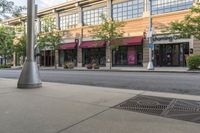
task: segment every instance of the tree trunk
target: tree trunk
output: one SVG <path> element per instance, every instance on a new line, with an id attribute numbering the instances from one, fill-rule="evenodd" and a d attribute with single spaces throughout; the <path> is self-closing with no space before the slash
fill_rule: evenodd
<path id="1" fill-rule="evenodd" d="M 44 68 L 46 65 L 46 51 L 44 49 Z"/>
<path id="2" fill-rule="evenodd" d="M 4 64 L 7 65 L 7 57 L 8 56 L 4 55 Z"/>
<path id="3" fill-rule="evenodd" d="M 107 58 L 106 63 L 109 63 L 109 68 L 111 71 L 112 65 L 112 49 L 110 45 L 110 44 L 109 40 L 106 44 L 106 52 L 107 56 L 106 54 Z"/>
<path id="4" fill-rule="evenodd" d="M 57 69 L 57 52 L 58 51 L 54 50 L 54 61 L 55 69 Z"/>
<path id="5" fill-rule="evenodd" d="M 109 47 L 110 53 L 110 71 L 112 68 L 112 50 L 111 46 Z"/>

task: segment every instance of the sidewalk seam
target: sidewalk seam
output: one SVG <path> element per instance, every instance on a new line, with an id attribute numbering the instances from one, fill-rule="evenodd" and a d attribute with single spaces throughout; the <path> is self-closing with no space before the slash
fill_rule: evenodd
<path id="1" fill-rule="evenodd" d="M 61 133 L 77 125 L 90 119 L 96 116 L 98 116 L 98 115 L 103 113 L 111 109 L 112 108 L 107 108 L 109 109 L 106 109 L 93 115 L 86 118 L 78 122 L 71 125 L 56 132 L 57 133 Z"/>

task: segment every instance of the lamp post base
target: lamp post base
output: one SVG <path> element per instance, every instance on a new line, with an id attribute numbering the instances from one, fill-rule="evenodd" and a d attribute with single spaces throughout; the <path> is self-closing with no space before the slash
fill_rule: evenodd
<path id="1" fill-rule="evenodd" d="M 38 88 L 42 87 L 42 83 L 40 79 L 40 76 L 38 71 L 38 67 L 36 63 L 37 62 L 31 61 L 26 60 L 25 64 L 24 65 L 19 79 L 18 82 L 17 88 L 21 89 L 25 89 Z"/>
<path id="2" fill-rule="evenodd" d="M 154 70 L 153 62 L 151 60 L 148 64 L 147 69 L 150 70 Z"/>

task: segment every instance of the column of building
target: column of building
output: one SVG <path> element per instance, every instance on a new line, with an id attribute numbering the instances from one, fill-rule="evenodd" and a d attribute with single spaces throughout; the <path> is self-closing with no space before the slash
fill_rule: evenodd
<path id="1" fill-rule="evenodd" d="M 54 9 L 55 16 L 56 24 L 57 31 L 58 30 L 60 30 L 60 19 L 59 14 L 57 11 L 56 13 Z M 55 63 L 54 61 L 56 68 L 59 66 L 59 52 L 57 48 L 55 51 Z"/>
<path id="2" fill-rule="evenodd" d="M 81 6 L 78 6 L 78 11 L 79 15 L 77 16 L 79 16 L 78 21 L 78 27 L 80 27 L 81 31 L 80 30 L 81 33 L 79 37 L 79 42 L 77 48 L 77 67 L 82 67 L 82 49 L 79 47 L 82 42 L 83 38 L 83 10 Z"/>
<path id="3" fill-rule="evenodd" d="M 147 35 L 148 31 L 148 27 L 146 30 L 145 28 L 144 35 L 143 50 L 143 67 L 146 68 L 147 68 L 147 67 L 149 60 L 149 55 L 148 40 Z M 144 11 L 143 15 L 144 19 L 146 19 L 147 22 L 149 18 L 148 4 L 148 0 L 144 0 Z"/>
<path id="4" fill-rule="evenodd" d="M 110 50 L 110 46 L 108 45 L 106 45 L 106 66 L 107 68 L 111 68 L 112 66 L 112 52 Z M 107 8 L 106 13 L 107 11 L 107 17 L 112 19 L 112 0 L 107 0 Z"/>
<path id="5" fill-rule="evenodd" d="M 197 39 L 193 37 L 193 54 L 200 54 L 200 40 Z M 196 0 L 195 2 L 197 3 L 200 2 L 200 0 Z"/>

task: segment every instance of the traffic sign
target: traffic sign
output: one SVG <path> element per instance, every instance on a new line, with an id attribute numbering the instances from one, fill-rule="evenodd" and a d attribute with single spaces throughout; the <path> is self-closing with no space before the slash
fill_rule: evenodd
<path id="1" fill-rule="evenodd" d="M 154 48 L 154 44 L 148 44 L 148 48 L 154 49 L 152 48 Z"/>

